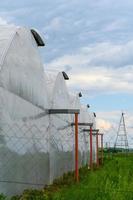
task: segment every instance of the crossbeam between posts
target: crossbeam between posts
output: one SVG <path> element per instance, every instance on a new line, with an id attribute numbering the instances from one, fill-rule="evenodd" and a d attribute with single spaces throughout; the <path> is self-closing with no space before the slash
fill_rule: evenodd
<path id="1" fill-rule="evenodd" d="M 80 111 L 79 109 L 50 109 L 46 111 L 48 112 L 46 113 L 51 114 L 73 114 L 78 113 L 79 115 Z"/>
<path id="2" fill-rule="evenodd" d="M 93 126 L 93 123 L 80 123 L 79 121 L 78 126 Z M 71 126 L 75 126 L 75 123 L 71 123 Z M 84 129 L 83 128 L 83 130 L 84 130 Z"/>

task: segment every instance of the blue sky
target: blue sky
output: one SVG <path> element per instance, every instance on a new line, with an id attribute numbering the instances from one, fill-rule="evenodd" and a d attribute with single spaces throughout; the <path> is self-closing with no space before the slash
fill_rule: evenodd
<path id="1" fill-rule="evenodd" d="M 16 24 L 14 25 L 33 27 L 39 30 L 46 44 L 45 48 L 40 50 L 45 70 L 65 70 L 71 78 L 68 84 L 71 91 L 82 91 L 83 95 L 82 102 L 91 104 L 91 110 L 97 111 L 98 120 L 98 124 L 102 124 L 108 130 L 112 125 L 117 127 L 121 110 L 124 110 L 127 114 L 126 118 L 128 127 L 132 126 L 133 116 L 133 64 L 133 0 L 71 0 L 25 0 L 21 1 L 15 0 L 6 0 L 0 2 L 0 24 Z M 132 129 L 129 129 L 129 134 L 132 134 Z"/>

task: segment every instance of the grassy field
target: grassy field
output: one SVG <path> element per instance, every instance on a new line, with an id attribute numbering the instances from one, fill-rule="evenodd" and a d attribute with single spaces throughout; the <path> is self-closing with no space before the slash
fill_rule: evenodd
<path id="1" fill-rule="evenodd" d="M 86 168 L 80 170 L 80 183 L 76 184 L 74 183 L 73 179 L 73 175 L 74 174 L 70 173 L 55 181 L 53 185 L 52 186 L 48 186 L 47 188 L 40 191 L 34 191 L 36 190 L 30 191 L 25 191 L 22 196 L 20 196 L 12 198 L 12 200 L 133 200 L 133 155 L 130 155 L 126 157 L 124 156 L 120 156 L 114 157 L 109 160 L 105 159 L 104 164 L 104 166 L 94 170 L 91 172 Z"/>

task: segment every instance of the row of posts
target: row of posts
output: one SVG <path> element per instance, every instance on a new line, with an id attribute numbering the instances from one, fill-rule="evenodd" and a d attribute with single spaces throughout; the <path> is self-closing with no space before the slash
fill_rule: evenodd
<path id="1" fill-rule="evenodd" d="M 78 162 L 79 164 L 78 148 L 78 113 L 75 113 L 75 176 L 76 182 L 79 182 L 79 167 Z M 96 135 L 96 164 L 98 168 L 100 164 L 104 164 L 103 163 L 103 134 L 97 132 Z M 90 155 L 89 155 L 90 157 L 88 165 L 91 171 L 93 168 L 93 130 L 91 125 L 90 127 L 89 131 L 90 151 Z M 100 144 L 101 148 L 101 152 L 100 163 L 99 162 L 99 135 L 101 139 L 100 141 L 101 145 Z"/>
<path id="2" fill-rule="evenodd" d="M 50 114 L 75 114 L 75 124 L 74 122 L 75 128 L 75 178 L 76 182 L 79 182 L 79 163 L 78 146 L 78 125 L 83 123 L 78 123 L 78 115 L 80 112 L 80 110 L 78 109 L 51 109 L 47 110 L 47 113 Z M 96 135 L 96 155 L 97 163 L 96 161 L 97 167 L 99 167 L 99 164 L 102 164 L 103 164 L 103 134 L 102 134 L 97 131 L 95 135 Z M 90 139 L 89 137 L 90 143 L 90 155 L 89 155 L 90 157 L 88 165 L 91 170 L 93 169 L 93 143 L 92 139 L 93 133 L 94 130 L 92 128 L 93 124 L 90 124 L 90 129 L 85 129 L 85 131 L 89 132 Z M 99 136 L 101 136 L 101 158 L 100 163 L 99 163 Z M 42 115 L 42 117 L 44 113 L 45 114 L 44 112 Z M 89 124 L 88 122 L 87 125 Z"/>

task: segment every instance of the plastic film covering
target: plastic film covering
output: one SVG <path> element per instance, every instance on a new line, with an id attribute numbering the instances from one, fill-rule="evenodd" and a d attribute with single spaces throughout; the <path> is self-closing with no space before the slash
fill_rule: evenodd
<path id="1" fill-rule="evenodd" d="M 43 66 L 39 57 L 37 49 L 37 45 L 33 36 L 29 30 L 25 28 L 13 28 L 11 27 L 7 29 L 7 28 L 0 27 L 0 32 L 4 30 L 5 35 L 7 35 L 6 44 L 5 50 L 2 59 L 4 60 L 1 64 L 0 79 L 0 86 L 15 94 L 30 102 L 35 105 L 45 108 L 48 108 L 48 103 L 45 80 L 44 79 Z M 4 34 L 2 34 L 0 39 L 4 38 Z M 10 35 L 10 31 L 11 29 L 11 33 Z"/>
<path id="2" fill-rule="evenodd" d="M 92 156 L 93 160 L 93 163 L 96 163 L 96 159 L 97 161 L 96 156 L 96 135 L 93 135 L 92 139 L 93 143 L 93 158 Z"/>
<path id="3" fill-rule="evenodd" d="M 14 36 L 16 28 L 17 27 L 2 26 L 1 24 L 0 29 L 0 66 L 2 66 L 4 58 L 6 54 L 7 50 L 9 47 L 9 45 L 11 41 Z"/>
<path id="4" fill-rule="evenodd" d="M 89 132 L 83 132 L 83 129 L 88 129 L 91 127 L 87 126 L 80 126 L 79 129 L 79 147 L 81 155 L 80 166 L 83 165 L 81 166 L 88 164 L 89 162 L 90 143 L 90 139 Z M 95 118 L 93 114 L 94 113 L 88 112 L 88 108 L 82 105 L 81 105 L 79 96 L 78 94 L 76 95 L 71 95 L 71 104 L 72 108 L 75 108 L 80 109 L 79 120 L 80 123 L 93 123 L 93 125 L 92 129 L 96 129 L 96 123 Z M 92 153 L 93 161 L 95 164 L 96 160 L 96 136 L 93 135 L 92 140 Z"/>
<path id="5" fill-rule="evenodd" d="M 92 137 L 93 143 L 93 163 L 96 163 L 97 160 L 96 155 L 97 155 L 96 150 L 97 152 L 96 145 L 96 135 L 93 135 L 93 139 Z M 96 119 L 93 114 L 92 112 L 91 119 L 92 117 L 93 129 L 96 129 Z"/>
<path id="6" fill-rule="evenodd" d="M 45 112 L 45 108 L 49 108 L 49 103 L 43 67 L 38 54 L 36 43 L 30 31 L 25 28 L 9 27 L 0 27 L 0 99 L 0 113 L 1 117 L 0 124 L 0 168 L 1 172 L 0 177 L 0 193 L 3 193 L 7 195 L 12 195 L 21 193 L 24 189 L 31 188 L 39 188 L 49 183 L 50 177 L 49 147 L 49 117 Z"/>
<path id="7" fill-rule="evenodd" d="M 88 108 L 82 105 L 80 114 L 80 118 L 81 122 L 86 122 L 86 123 L 90 122 L 88 123 L 93 123 L 93 125 L 92 129 L 96 129 L 96 121 L 93 113 L 89 112 L 88 113 Z M 96 135 L 93 135 L 92 138 L 92 155 L 93 163 L 96 163 Z M 90 139 L 89 137 L 89 142 L 88 147 L 90 150 Z M 89 155 L 88 158 L 87 162 L 89 162 Z"/>
<path id="8" fill-rule="evenodd" d="M 81 132 L 83 138 L 84 138 L 83 142 L 84 141 L 83 145 L 82 160 L 83 164 L 86 165 L 89 163 L 89 159 L 90 145 L 90 135 L 89 137 L 90 132 L 86 133 L 88 132 L 82 132 L 83 129 L 90 129 L 90 126 L 82 126 L 81 128 Z M 82 105 L 80 109 L 80 114 L 79 121 L 82 123 L 92 123 L 91 117 L 89 112 L 88 111 L 87 107 L 86 107 Z"/>
<path id="9" fill-rule="evenodd" d="M 74 131 L 73 131 L 71 126 L 72 116 L 69 114 L 55 114 L 49 116 L 50 118 L 50 134 L 49 132 L 50 138 L 50 182 L 52 182 L 55 178 L 59 177 L 64 174 L 63 173 L 74 170 L 74 151 L 73 153 L 74 147 Z M 50 104 L 52 109 L 69 109 L 70 107 L 69 95 L 68 92 L 64 78 L 61 72 L 57 73 L 59 74 L 51 74 L 47 75 L 47 84 L 50 97 L 48 98 L 51 100 Z"/>
<path id="10" fill-rule="evenodd" d="M 58 71 L 57 73 L 53 72 L 46 71 L 44 75 L 44 79 L 46 80 L 46 84 L 48 93 L 49 103 L 50 108 L 52 108 L 53 94 L 54 96 L 53 91 L 55 86 L 55 82 L 57 77 Z"/>
<path id="11" fill-rule="evenodd" d="M 51 75 L 44 74 L 42 63 L 38 54 L 37 45 L 33 36 L 29 30 L 25 28 L 9 27 L 0 27 L 0 119 L 0 172 L 0 193 L 11 195 L 20 194 L 24 189 L 35 188 L 41 188 L 46 184 L 52 183 L 53 180 L 63 175 L 63 173 L 74 170 L 74 156 L 75 152 L 74 131 L 75 127 L 70 125 L 74 122 L 74 115 L 66 114 L 55 114 L 47 115 L 47 108 L 56 109 L 68 109 L 72 108 L 76 109 L 80 109 L 79 122 L 89 122 L 94 119 L 87 110 L 81 106 L 78 95 L 74 96 L 69 94 L 62 72 Z M 87 164 L 89 157 L 89 133 L 83 133 L 83 127 L 79 127 L 79 168 Z"/>
<path id="12" fill-rule="evenodd" d="M 79 126 L 79 156 L 80 154 L 79 159 L 79 166 L 81 167 L 87 165 L 89 161 L 89 133 L 83 132 L 83 129 L 88 128 L 90 127 L 86 126 L 88 127 L 84 126 Z M 80 94 L 74 95 L 71 94 L 70 97 L 71 107 L 75 109 L 80 109 L 79 119 L 79 123 L 89 123 L 90 121 L 89 113 L 88 113 L 87 109 L 86 109 L 81 105 L 79 95 Z M 73 123 L 74 121 L 74 116 L 73 118 Z"/>
<path id="13" fill-rule="evenodd" d="M 95 131 L 96 127 L 96 120 L 93 113 L 91 112 L 88 113 L 87 111 L 85 116 L 85 113 L 84 115 L 85 117 L 82 116 L 82 119 L 85 121 L 87 119 L 87 115 L 90 123 L 94 123 L 93 124 L 92 130 L 93 128 Z M 93 163 L 96 163 L 96 159 L 97 161 L 96 156 L 96 136 L 94 131 L 94 135 L 92 137 L 92 155 Z"/>
<path id="14" fill-rule="evenodd" d="M 50 174 L 49 155 L 49 148 L 48 144 L 49 138 L 48 132 L 49 126 L 49 119 L 47 115 L 45 115 L 41 118 L 37 118 L 38 114 L 43 111 L 32 104 L 7 91 L 0 87 L 0 113 L 1 117 L 0 124 L 0 177 L 0 192 L 8 195 L 12 195 L 21 193 L 24 189 L 31 188 L 40 188 L 44 185 L 49 183 Z M 10 106 L 14 104 L 12 103 L 15 101 L 15 108 Z M 31 116 L 33 117 L 31 121 Z"/>

